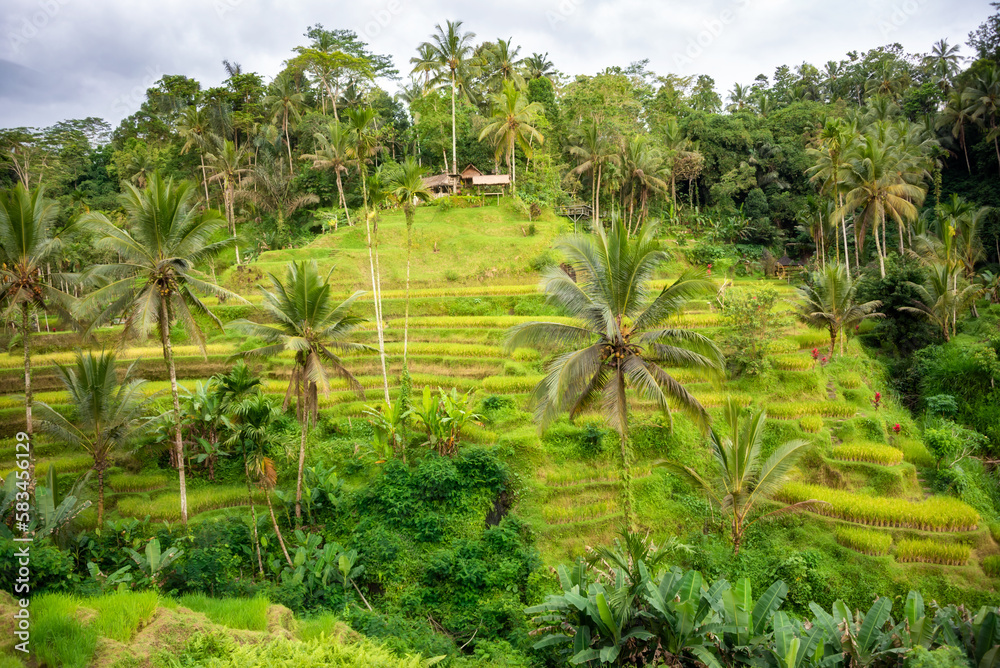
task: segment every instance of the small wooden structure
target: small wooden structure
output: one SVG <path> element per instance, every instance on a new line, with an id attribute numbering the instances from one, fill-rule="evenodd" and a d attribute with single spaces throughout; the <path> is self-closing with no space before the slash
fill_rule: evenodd
<path id="1" fill-rule="evenodd" d="M 797 274 L 803 270 L 803 265 L 797 261 L 791 259 L 786 252 L 777 262 L 777 266 L 775 271 L 775 275 L 777 278 L 788 279 Z"/>
<path id="2" fill-rule="evenodd" d="M 433 199 L 452 195 L 456 193 L 458 188 L 458 177 L 451 174 L 445 173 L 431 176 L 423 177 L 423 186 L 431 192 Z"/>
<path id="3" fill-rule="evenodd" d="M 560 216 L 569 218 L 576 223 L 584 219 L 591 218 L 593 215 L 592 206 L 583 204 L 574 204 L 570 205 L 559 206 L 555 208 L 555 213 Z"/>

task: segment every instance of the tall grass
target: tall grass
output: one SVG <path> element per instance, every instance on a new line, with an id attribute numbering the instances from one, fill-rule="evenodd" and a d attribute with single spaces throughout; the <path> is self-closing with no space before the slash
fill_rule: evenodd
<path id="1" fill-rule="evenodd" d="M 884 527 L 908 528 L 932 531 L 967 531 L 976 529 L 981 517 L 972 507 L 954 498 L 937 496 L 918 502 L 910 502 L 902 499 L 876 497 L 818 486 L 793 482 L 787 484 L 775 497 L 786 503 L 795 503 L 815 499 L 826 503 L 815 506 L 812 510 L 817 513 L 863 524 Z"/>
<path id="2" fill-rule="evenodd" d="M 267 614 L 270 603 L 266 597 L 244 598 L 234 598 L 218 599 L 199 594 L 197 595 L 186 595 L 177 599 L 178 604 L 195 612 L 203 613 L 210 621 L 230 628 L 255 631 L 267 631 Z"/>
<path id="3" fill-rule="evenodd" d="M 32 641 L 31 645 L 37 665 L 70 668 L 86 668 L 90 665 L 96 646 L 98 637 L 96 630 L 92 626 L 84 625 L 77 616 L 81 601 L 74 596 L 62 594 L 40 594 L 32 602 Z"/>
<path id="4" fill-rule="evenodd" d="M 894 466 L 903 462 L 904 452 L 893 447 L 881 444 L 867 442 L 843 443 L 833 448 L 832 455 L 835 459 L 846 461 L 857 461 L 878 464 L 888 466 Z"/>
<path id="5" fill-rule="evenodd" d="M 799 419 L 799 424 L 802 429 L 808 433 L 818 433 L 822 428 L 824 423 L 822 417 L 817 415 L 806 415 Z"/>
<path id="6" fill-rule="evenodd" d="M 118 512 L 123 516 L 140 518 L 150 515 L 152 519 L 176 521 L 181 519 L 179 493 L 164 493 L 151 500 L 138 497 L 131 497 L 120 500 L 117 505 Z M 214 486 L 188 491 L 188 510 L 191 515 L 221 508 L 240 506 L 248 504 L 246 487 L 238 486 Z M 263 502 L 263 493 L 255 492 L 255 502 Z"/>
<path id="7" fill-rule="evenodd" d="M 767 412 L 769 416 L 777 418 L 798 418 L 808 415 L 818 415 L 823 417 L 840 418 L 853 417 L 857 411 L 855 407 L 845 402 L 831 401 L 797 401 L 793 402 L 771 403 L 767 405 Z"/>
<path id="8" fill-rule="evenodd" d="M 154 491 L 166 487 L 173 478 L 165 473 L 130 474 L 124 473 L 109 475 L 106 480 L 107 484 L 113 491 L 121 493 L 134 493 Z"/>
<path id="9" fill-rule="evenodd" d="M 160 599 L 156 592 L 149 591 L 141 592 L 125 591 L 85 600 L 83 604 L 98 611 L 98 616 L 91 626 L 98 635 L 126 643 L 130 642 L 136 633 L 152 619 Z"/>
<path id="10" fill-rule="evenodd" d="M 981 567 L 983 571 L 987 576 L 995 578 L 1000 578 L 1000 555 L 993 555 L 982 558 L 981 562 Z"/>
<path id="11" fill-rule="evenodd" d="M 888 554 L 892 543 L 891 535 L 883 532 L 857 527 L 841 526 L 836 528 L 836 540 L 841 545 L 870 556 L 882 556 Z"/>
<path id="12" fill-rule="evenodd" d="M 930 539 L 900 540 L 895 549 L 895 554 L 897 561 L 906 562 L 926 562 L 947 565 L 964 565 L 968 561 L 971 551 L 970 546 L 954 543 L 945 543 Z"/>
<path id="13" fill-rule="evenodd" d="M 936 461 L 921 440 L 908 438 L 896 438 L 893 444 L 903 452 L 904 460 L 917 466 L 927 468 L 935 466 Z"/>

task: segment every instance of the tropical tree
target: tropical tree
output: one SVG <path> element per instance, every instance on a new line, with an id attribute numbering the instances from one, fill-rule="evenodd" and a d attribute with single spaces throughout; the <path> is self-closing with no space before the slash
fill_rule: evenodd
<path id="1" fill-rule="evenodd" d="M 238 192 L 238 196 L 250 201 L 259 209 L 273 214 L 276 219 L 276 227 L 279 239 L 286 231 L 286 223 L 300 208 L 319 202 L 319 197 L 312 193 L 295 193 L 291 174 L 284 169 L 284 164 L 277 160 L 258 162 Z"/>
<path id="2" fill-rule="evenodd" d="M 134 378 L 133 371 L 138 360 L 129 366 L 119 383 L 114 352 L 101 351 L 97 356 L 91 352 L 77 352 L 74 366 L 57 365 L 56 375 L 69 395 L 70 402 L 75 410 L 74 420 L 69 420 L 46 403 L 39 402 L 38 407 L 42 428 L 70 446 L 85 450 L 93 460 L 93 470 L 97 473 L 98 495 L 98 526 L 103 526 L 104 508 L 104 475 L 110 463 L 109 459 L 112 454 L 126 449 L 151 430 L 156 423 L 151 414 L 153 397 L 144 394 L 144 380 Z"/>
<path id="3" fill-rule="evenodd" d="M 568 413 L 571 420 L 599 401 L 610 425 L 618 432 L 626 525 L 632 525 L 633 516 L 628 438 L 629 387 L 640 397 L 654 402 L 672 424 L 671 405 L 677 406 L 703 428 L 709 424 L 706 410 L 665 368 L 684 367 L 708 376 L 720 374 L 724 366 L 719 346 L 698 332 L 670 327 L 669 318 L 681 312 L 689 298 L 715 292 L 715 286 L 698 271 L 688 271 L 653 297 L 650 283 L 654 270 L 668 257 L 656 240 L 656 225 L 647 225 L 631 239 L 623 225 L 614 224 L 608 232 L 598 225 L 594 235 L 569 237 L 558 244 L 576 278 L 559 266 L 548 269 L 543 276 L 543 289 L 550 299 L 561 305 L 579 324 L 531 322 L 518 325 L 508 332 L 506 348 L 528 347 L 561 349 L 548 366 L 546 375 L 533 392 L 532 401 L 540 428 L 545 429 L 559 414 Z"/>
<path id="4" fill-rule="evenodd" d="M 390 402 L 384 338 L 384 321 L 382 315 L 382 306 L 377 227 L 373 230 L 372 219 L 369 209 L 368 164 L 381 149 L 376 125 L 377 113 L 369 107 L 355 109 L 346 111 L 352 142 L 352 155 L 361 180 L 366 228 L 366 238 L 369 254 L 372 290 L 375 312 L 376 327 L 383 378 L 384 397 L 386 402 Z"/>
<path id="5" fill-rule="evenodd" d="M 241 297 L 216 285 L 195 269 L 196 264 L 213 258 L 233 244 L 233 240 L 212 241 L 225 226 L 225 221 L 216 210 L 197 211 L 194 186 L 188 181 L 177 182 L 153 173 L 145 190 L 128 185 L 120 203 L 125 211 L 127 228 L 119 228 L 102 213 L 88 213 L 81 217 L 80 224 L 96 233 L 98 246 L 116 252 L 121 259 L 118 263 L 94 266 L 88 273 L 102 285 L 89 295 L 82 304 L 82 311 L 94 314 L 91 329 L 121 315 L 125 316 L 121 339 L 144 338 L 155 330 L 159 336 L 169 374 L 175 425 L 175 446 L 172 455 L 179 472 L 181 513 L 185 526 L 188 520 L 184 453 L 182 440 L 179 394 L 170 331 L 175 322 L 181 325 L 206 356 L 205 335 L 193 314 L 205 315 L 222 330 L 222 323 L 199 298 L 197 293 L 213 295 L 246 303 Z"/>
<path id="6" fill-rule="evenodd" d="M 958 140 L 964 155 L 968 173 L 971 174 L 971 166 L 968 155 L 965 128 L 974 122 L 969 106 L 963 99 L 963 93 L 954 90 L 948 97 L 944 107 L 939 114 L 935 123 L 937 128 L 948 128 L 953 138 Z"/>
<path id="7" fill-rule="evenodd" d="M 269 274 L 272 290 L 260 287 L 264 310 L 276 324 L 262 324 L 243 319 L 230 322 L 227 327 L 240 333 L 261 338 L 268 344 L 239 354 L 243 357 L 267 357 L 286 351 L 295 352 L 295 361 L 283 408 L 287 409 L 291 396 L 295 395 L 297 416 L 301 425 L 301 434 L 296 491 L 295 522 L 301 523 L 302 484 L 310 418 L 314 423 L 318 416 L 318 390 L 329 392 L 329 378 L 331 374 L 342 379 L 360 398 L 364 397 L 363 388 L 334 351 L 368 350 L 367 346 L 347 341 L 347 336 L 365 320 L 350 313 L 353 303 L 364 293 L 356 292 L 338 306 L 333 302 L 329 280 L 333 268 L 325 277 L 320 275 L 315 261 L 289 262 L 285 279 Z"/>
<path id="8" fill-rule="evenodd" d="M 248 486 L 248 494 L 252 504 L 251 480 L 264 490 L 265 499 L 268 506 L 273 528 L 289 567 L 293 567 L 293 562 L 289 554 L 274 512 L 270 495 L 277 483 L 277 471 L 270 451 L 281 448 L 274 425 L 280 417 L 280 413 L 266 396 L 258 392 L 247 397 L 235 404 L 232 409 L 233 423 L 233 431 L 226 444 L 239 450 L 245 462 L 245 470 Z"/>
<path id="9" fill-rule="evenodd" d="M 209 142 L 210 151 L 207 155 L 213 174 L 208 180 L 213 181 L 221 181 L 227 224 L 233 240 L 237 264 L 241 264 L 236 232 L 236 224 L 235 207 L 237 187 L 240 177 L 249 172 L 249 168 L 245 166 L 248 154 L 247 146 L 239 147 L 233 142 L 211 134 Z"/>
<path id="10" fill-rule="evenodd" d="M 60 237 L 52 234 L 58 213 L 58 205 L 53 201 L 45 198 L 43 188 L 39 187 L 29 191 L 20 181 L 13 188 L 0 192 L 0 305 L 5 319 L 12 320 L 19 311 L 25 387 L 25 431 L 30 438 L 33 433 L 32 407 L 33 401 L 30 340 L 32 312 L 51 306 L 67 311 L 72 297 L 52 286 L 60 281 L 46 280 L 43 269 L 56 255 L 61 246 Z M 34 490 L 34 456 L 29 458 L 30 486 Z"/>
<path id="11" fill-rule="evenodd" d="M 962 98 L 966 105 L 966 110 L 974 122 L 988 128 L 987 140 L 993 139 L 998 162 L 1000 168 L 1000 129 L 997 124 L 1000 113 L 1000 68 L 995 66 L 984 71 L 963 93 Z"/>
<path id="12" fill-rule="evenodd" d="M 341 206 L 344 210 L 348 225 L 352 225 L 342 183 L 342 174 L 347 173 L 349 165 L 352 164 L 352 146 L 353 140 L 347 128 L 339 122 L 334 121 L 327 126 L 327 131 L 314 133 L 314 138 L 317 144 L 314 154 L 302 154 L 301 159 L 313 161 L 313 168 L 322 169 L 329 169 L 334 172 Z"/>
<path id="13" fill-rule="evenodd" d="M 405 301 L 403 362 L 405 370 L 407 363 L 408 327 L 410 299 L 410 263 L 412 247 L 412 231 L 417 201 L 428 201 L 432 198 L 432 194 L 424 185 L 422 175 L 424 170 L 412 156 L 407 158 L 389 180 L 388 187 L 396 199 L 401 203 L 405 215 L 407 239 Z"/>
<path id="14" fill-rule="evenodd" d="M 505 82 L 511 82 L 519 89 L 524 87 L 525 81 L 522 71 L 524 60 L 519 57 L 521 46 L 512 46 L 512 39 L 505 40 L 499 39 L 495 42 L 484 44 L 481 50 L 480 59 L 480 71 L 490 90 L 495 91 L 500 90 Z"/>
<path id="15" fill-rule="evenodd" d="M 569 147 L 570 153 L 580 162 L 573 171 L 578 174 L 590 172 L 592 179 L 592 203 L 593 221 L 596 228 L 600 223 L 600 193 L 603 172 L 606 166 L 617 164 L 620 159 L 614 145 L 601 130 L 596 120 L 592 119 L 582 127 L 578 143 Z"/>
<path id="16" fill-rule="evenodd" d="M 463 21 L 449 21 L 443 27 L 438 23 L 430 40 L 420 46 L 420 60 L 411 60 L 415 65 L 414 71 L 433 71 L 437 75 L 431 80 L 431 84 L 440 85 L 446 82 L 450 85 L 451 93 L 452 137 L 452 173 L 457 173 L 456 99 L 461 71 L 466 65 L 473 52 L 472 42 L 475 38 L 475 33 L 462 31 Z"/>
<path id="17" fill-rule="evenodd" d="M 185 140 L 181 153 L 186 153 L 192 148 L 198 148 L 206 205 L 209 203 L 208 174 L 205 162 L 205 154 L 206 148 L 209 144 L 210 126 L 207 111 L 198 109 L 197 105 L 190 105 L 181 111 L 177 124 L 177 131 L 181 138 Z"/>
<path id="18" fill-rule="evenodd" d="M 932 46 L 931 53 L 925 57 L 925 65 L 928 70 L 937 80 L 938 85 L 947 92 L 954 78 L 960 70 L 960 59 L 959 52 L 961 48 L 957 45 L 949 45 L 947 40 L 941 39 Z"/>
<path id="19" fill-rule="evenodd" d="M 927 279 L 923 285 L 910 282 L 906 284 L 919 294 L 913 306 L 900 306 L 899 309 L 922 316 L 939 328 L 945 341 L 950 341 L 951 337 L 957 335 L 957 314 L 972 305 L 980 291 L 980 286 L 973 284 L 959 287 L 959 264 L 938 262 L 928 266 Z"/>
<path id="20" fill-rule="evenodd" d="M 555 75 L 555 70 L 554 65 L 548 58 L 548 52 L 543 54 L 535 53 L 524 59 L 523 64 L 527 77 L 530 79 L 544 78 L 553 79 Z"/>
<path id="21" fill-rule="evenodd" d="M 707 479 L 692 468 L 677 462 L 663 462 L 658 464 L 678 474 L 707 497 L 729 519 L 734 551 L 738 555 L 746 530 L 760 519 L 802 510 L 819 502 L 813 500 L 800 502 L 751 519 L 752 514 L 768 496 L 778 491 L 786 481 L 789 473 L 809 443 L 804 440 L 794 440 L 782 444 L 764 461 L 761 456 L 767 416 L 764 409 L 750 412 L 748 421 L 742 419 L 743 408 L 737 400 L 729 396 L 723 408 L 723 419 L 730 434 L 723 434 L 713 427 L 709 437 L 716 468 L 713 475 Z"/>
<path id="22" fill-rule="evenodd" d="M 810 179 L 819 184 L 821 192 L 835 199 L 840 208 L 843 204 L 843 187 L 845 179 L 846 156 L 853 148 L 857 140 L 857 131 L 856 126 L 838 119 L 831 119 L 826 122 L 820 135 L 820 147 L 807 149 L 807 154 L 814 159 L 814 165 L 806 171 Z M 850 273 L 850 261 L 846 225 L 844 212 L 838 207 L 837 215 L 840 222 L 844 247 L 844 262 L 848 273 Z M 836 261 L 840 262 L 839 244 L 835 244 L 836 248 Z"/>
<path id="23" fill-rule="evenodd" d="M 669 188 L 664 178 L 666 169 L 661 155 L 645 135 L 636 135 L 622 143 L 620 165 L 623 179 L 622 186 L 622 204 L 628 206 L 628 222 L 630 234 L 638 230 L 645 218 L 650 197 L 655 192 L 665 193 Z"/>
<path id="24" fill-rule="evenodd" d="M 288 157 L 289 169 L 294 174 L 291 151 L 290 128 L 291 122 L 301 119 L 301 111 L 305 104 L 305 94 L 297 90 L 294 80 L 290 74 L 286 72 L 277 76 L 271 86 L 271 93 L 263 98 L 262 103 L 273 123 L 280 123 L 281 129 L 284 134 Z"/>
<path id="25" fill-rule="evenodd" d="M 882 306 L 881 302 L 876 300 L 858 304 L 856 298 L 857 286 L 844 266 L 831 263 L 822 270 L 813 274 L 809 283 L 797 291 L 801 300 L 797 307 L 797 313 L 801 320 L 814 327 L 827 329 L 830 335 L 830 356 L 834 354 L 837 337 L 841 337 L 840 345 L 842 356 L 844 352 L 844 329 L 858 324 L 865 319 L 885 317 L 876 310 Z"/>
<path id="26" fill-rule="evenodd" d="M 496 157 L 504 156 L 508 171 L 511 175 L 512 189 L 516 194 L 516 172 L 515 147 L 519 147 L 530 160 L 534 142 L 543 143 L 545 138 L 533 125 L 543 112 L 543 106 L 537 102 L 530 102 L 525 94 L 510 80 L 504 80 L 500 94 L 494 96 L 494 107 L 490 122 L 481 130 L 479 141 L 488 140 L 495 146 Z"/>

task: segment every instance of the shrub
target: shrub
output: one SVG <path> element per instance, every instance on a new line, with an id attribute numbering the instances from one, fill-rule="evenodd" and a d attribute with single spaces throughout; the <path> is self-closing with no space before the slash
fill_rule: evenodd
<path id="1" fill-rule="evenodd" d="M 741 372 L 750 375 L 757 375 L 767 369 L 765 358 L 769 351 L 771 342 L 777 335 L 778 329 L 775 325 L 774 307 L 779 293 L 771 287 L 756 290 L 734 289 L 727 291 L 722 302 L 722 322 L 726 326 L 725 343 L 731 350 L 726 358 Z"/>
<path id="2" fill-rule="evenodd" d="M 1000 522 L 994 522 L 989 525 L 989 529 L 992 539 L 1000 544 Z"/>
<path id="3" fill-rule="evenodd" d="M 899 438 L 894 441 L 895 448 L 897 447 L 904 453 L 904 460 L 920 467 L 935 467 L 936 461 L 923 443 L 917 439 L 905 438 Z"/>
<path id="4" fill-rule="evenodd" d="M 981 567 L 984 573 L 989 577 L 1000 578 L 1000 555 L 992 555 L 983 558 L 981 562 Z"/>
<path id="5" fill-rule="evenodd" d="M 895 554 L 897 561 L 906 562 L 925 562 L 949 565 L 964 565 L 968 561 L 971 551 L 969 546 L 956 543 L 945 543 L 932 539 L 903 539 L 896 545 Z"/>
<path id="6" fill-rule="evenodd" d="M 823 428 L 823 418 L 817 415 L 805 415 L 799 421 L 799 426 L 805 431 L 809 433 L 817 433 Z"/>
<path id="7" fill-rule="evenodd" d="M 788 484 L 775 496 L 786 503 L 795 503 L 814 499 L 825 503 L 819 504 L 811 510 L 817 513 L 859 523 L 883 527 L 908 528 L 932 531 L 968 531 L 976 529 L 980 519 L 978 512 L 967 504 L 954 498 L 936 496 L 917 503 L 895 498 L 876 497 L 818 486 L 792 482 Z"/>
<path id="8" fill-rule="evenodd" d="M 889 466 L 895 466 L 903 461 L 904 453 L 896 448 L 880 444 L 863 442 L 838 445 L 833 450 L 832 454 L 835 459 L 846 461 L 858 461 Z"/>
<path id="9" fill-rule="evenodd" d="M 892 543 L 891 535 L 883 532 L 861 528 L 841 526 L 836 529 L 836 540 L 841 545 L 870 556 L 880 556 L 888 554 Z"/>

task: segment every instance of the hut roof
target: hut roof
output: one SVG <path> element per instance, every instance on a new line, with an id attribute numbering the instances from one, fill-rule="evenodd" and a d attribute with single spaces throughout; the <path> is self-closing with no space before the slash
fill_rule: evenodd
<path id="1" fill-rule="evenodd" d="M 777 262 L 778 264 L 785 267 L 792 266 L 803 266 L 797 261 L 793 260 L 785 253 Z"/>
<path id="2" fill-rule="evenodd" d="M 424 188 L 447 187 L 454 187 L 454 179 L 452 175 L 448 174 L 439 174 L 437 175 L 429 176 L 422 179 Z"/>
<path id="3" fill-rule="evenodd" d="M 483 173 L 474 165 L 470 163 L 466 167 L 461 173 L 461 178 L 466 179 L 474 178 L 476 176 L 481 176 Z"/>
<path id="4" fill-rule="evenodd" d="M 510 176 L 506 174 L 499 174 L 497 175 L 487 175 L 473 176 L 472 181 L 473 185 L 510 185 Z"/>

